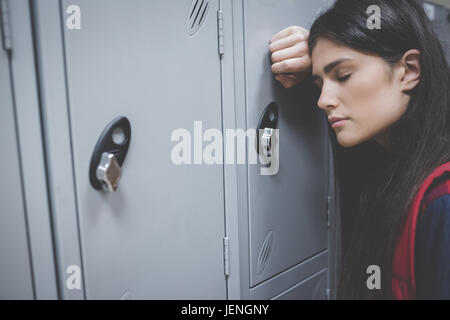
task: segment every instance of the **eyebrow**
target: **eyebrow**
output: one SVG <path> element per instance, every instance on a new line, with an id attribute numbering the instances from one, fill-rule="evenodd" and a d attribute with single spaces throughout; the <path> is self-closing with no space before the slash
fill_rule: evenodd
<path id="1" fill-rule="evenodd" d="M 342 58 L 330 63 L 324 67 L 324 72 L 325 74 L 329 74 L 335 67 L 342 63 L 346 61 L 351 60 L 350 58 Z M 313 82 L 314 81 L 320 78 L 318 75 L 314 75 L 313 73 L 312 78 Z"/>

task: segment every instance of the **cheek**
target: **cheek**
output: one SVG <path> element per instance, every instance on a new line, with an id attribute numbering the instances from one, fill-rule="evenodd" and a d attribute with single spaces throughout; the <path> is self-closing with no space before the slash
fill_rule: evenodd
<path id="1" fill-rule="evenodd" d="M 348 87 L 349 98 L 348 105 L 359 119 L 368 120 L 375 116 L 379 115 L 381 111 L 388 109 L 398 101 L 397 87 L 388 79 L 385 71 L 381 70 L 378 68 L 371 68 L 366 72 L 360 72 L 359 78 L 354 80 Z"/>
<path id="2" fill-rule="evenodd" d="M 367 100 L 361 105 L 363 106 L 358 114 L 359 116 L 359 124 L 367 130 L 369 134 L 377 134 L 391 126 L 393 124 L 399 119 L 406 109 L 406 105 L 399 90 L 393 85 L 386 85 L 384 86 L 380 85 L 379 87 L 375 88 L 371 91 L 368 90 Z"/>
<path id="3" fill-rule="evenodd" d="M 406 105 L 399 89 L 387 79 L 385 74 L 373 73 L 371 77 L 367 76 L 361 79 L 355 79 L 346 89 L 346 98 L 343 98 L 344 105 L 348 111 L 348 115 L 351 119 L 348 124 L 339 131 L 336 132 L 339 143 L 345 147 L 353 146 L 371 139 L 385 130 L 399 119 L 406 109 Z"/>

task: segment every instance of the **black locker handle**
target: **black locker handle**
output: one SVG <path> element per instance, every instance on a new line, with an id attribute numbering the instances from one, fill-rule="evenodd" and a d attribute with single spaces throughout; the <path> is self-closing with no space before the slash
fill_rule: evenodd
<path id="1" fill-rule="evenodd" d="M 119 180 L 121 173 L 121 168 L 125 160 L 131 140 L 131 126 L 129 120 L 125 117 L 118 117 L 111 122 L 102 132 L 95 147 L 91 158 L 89 174 L 91 184 L 94 189 L 99 190 L 105 189 L 113 192 L 117 190 Z"/>
<path id="2" fill-rule="evenodd" d="M 278 123 L 279 115 L 278 106 L 276 102 L 272 102 L 264 109 L 261 116 L 257 126 L 256 135 L 256 146 L 257 154 L 260 154 L 260 144 L 264 141 L 261 141 L 260 136 L 260 130 L 272 129 L 278 129 Z M 269 140 L 268 144 L 269 148 L 271 143 Z"/>

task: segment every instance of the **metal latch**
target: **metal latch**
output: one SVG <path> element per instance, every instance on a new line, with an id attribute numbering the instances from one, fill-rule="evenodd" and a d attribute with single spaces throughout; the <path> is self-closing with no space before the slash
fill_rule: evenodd
<path id="1" fill-rule="evenodd" d="M 106 152 L 102 154 L 102 157 L 98 166 L 96 172 L 97 179 L 101 182 L 105 189 L 110 190 L 108 191 L 114 192 L 117 190 L 120 177 L 121 173 L 121 169 L 114 154 Z"/>
<path id="2" fill-rule="evenodd" d="M 273 132 L 273 128 L 265 128 L 261 140 L 261 145 L 262 147 L 266 152 L 267 157 L 271 157 L 272 138 Z"/>

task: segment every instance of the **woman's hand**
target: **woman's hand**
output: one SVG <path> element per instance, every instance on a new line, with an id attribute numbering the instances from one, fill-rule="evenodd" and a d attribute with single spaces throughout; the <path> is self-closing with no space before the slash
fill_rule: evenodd
<path id="1" fill-rule="evenodd" d="M 269 48 L 272 54 L 271 57 L 273 63 L 272 68 L 272 72 L 276 75 L 275 79 L 281 83 L 286 88 L 291 88 L 303 80 L 311 71 L 311 60 L 309 54 L 308 41 L 309 31 L 299 26 L 291 26 L 275 34 L 271 41 Z"/>

